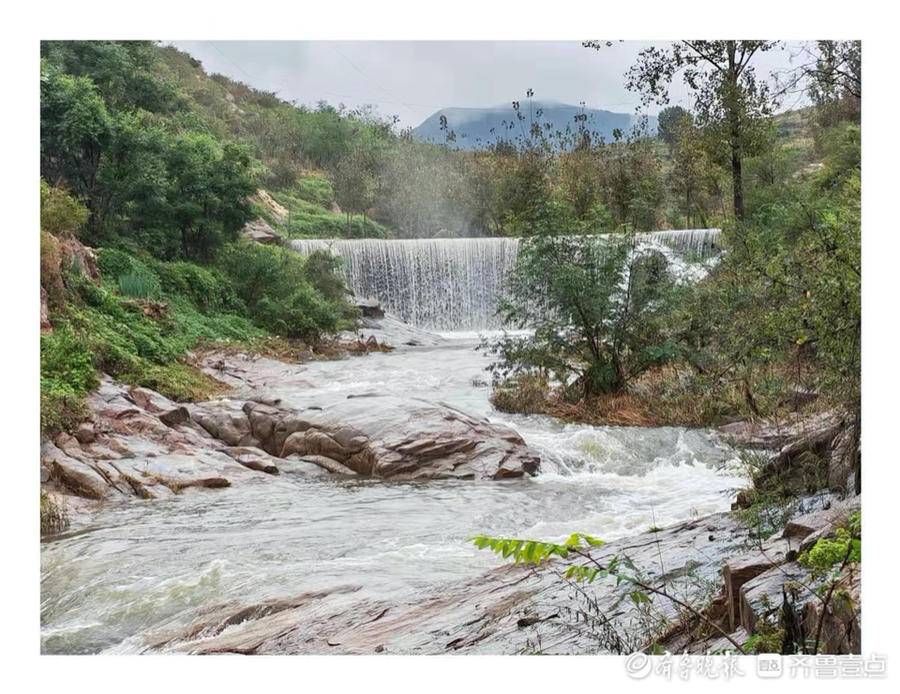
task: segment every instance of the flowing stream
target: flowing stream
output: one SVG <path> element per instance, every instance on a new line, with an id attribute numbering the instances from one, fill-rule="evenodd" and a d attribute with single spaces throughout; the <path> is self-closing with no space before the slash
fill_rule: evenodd
<path id="1" fill-rule="evenodd" d="M 542 455 L 542 473 L 535 478 L 500 482 L 429 482 L 416 484 L 283 475 L 218 490 L 190 490 L 169 500 L 135 501 L 105 508 L 61 537 L 41 545 L 42 652 L 53 653 L 136 652 L 147 632 L 187 624 L 203 609 L 232 599 L 244 603 L 338 585 L 363 585 L 360 595 L 389 600 L 419 594 L 455 580 L 472 577 L 498 563 L 492 555 L 475 550 L 466 540 L 477 533 L 559 540 L 576 529 L 609 539 L 728 508 L 733 492 L 744 482 L 734 453 L 706 432 L 673 428 L 636 429 L 562 424 L 549 418 L 505 415 L 490 408 L 485 370 L 488 360 L 470 337 L 453 339 L 440 346 L 290 367 L 272 389 L 289 404 L 304 406 L 371 390 L 443 402 L 515 427 Z"/>

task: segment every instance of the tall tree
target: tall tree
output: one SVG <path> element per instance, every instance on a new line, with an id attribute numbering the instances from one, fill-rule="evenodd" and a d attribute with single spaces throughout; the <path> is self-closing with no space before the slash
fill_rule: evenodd
<path id="1" fill-rule="evenodd" d="M 861 41 L 817 41 L 813 64 L 803 67 L 809 84 L 808 89 L 810 96 L 819 108 L 819 117 L 823 125 L 831 125 L 838 121 L 846 119 L 859 121 L 861 110 L 862 84 L 861 59 Z"/>
<path id="2" fill-rule="evenodd" d="M 675 143 L 681 128 L 686 124 L 689 126 L 693 124 L 693 118 L 692 114 L 681 106 L 670 106 L 661 110 L 658 116 L 658 124 L 657 129 L 658 137 L 671 148 Z"/>
<path id="3" fill-rule="evenodd" d="M 626 74 L 626 87 L 641 94 L 644 105 L 669 103 L 669 87 L 679 75 L 693 95 L 693 108 L 698 126 L 716 135 L 730 164 L 734 214 L 737 219 L 744 219 L 744 200 L 742 167 L 745 156 L 752 153 L 757 144 L 757 127 L 774 111 L 774 99 L 765 81 L 757 79 L 752 60 L 758 55 L 775 47 L 777 42 L 764 41 L 704 40 L 674 41 L 669 47 L 654 46 L 641 51 L 636 62 Z M 607 44 L 591 40 L 584 45 L 598 49 Z"/>

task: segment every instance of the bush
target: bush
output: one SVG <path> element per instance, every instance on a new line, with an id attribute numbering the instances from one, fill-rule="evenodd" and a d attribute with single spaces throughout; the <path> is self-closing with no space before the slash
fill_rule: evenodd
<path id="1" fill-rule="evenodd" d="M 129 272 L 118 277 L 118 284 L 119 292 L 124 296 L 141 299 L 149 299 L 159 297 L 160 288 L 158 279 L 153 274 L 138 272 Z"/>
<path id="2" fill-rule="evenodd" d="M 70 429 L 85 418 L 87 413 L 84 398 L 98 383 L 90 353 L 82 341 L 78 340 L 69 329 L 63 327 L 41 337 L 41 430 L 50 433 Z"/>
<path id="3" fill-rule="evenodd" d="M 228 277 L 216 269 L 202 266 L 184 261 L 165 263 L 160 261 L 154 265 L 154 270 L 160 281 L 163 292 L 169 296 L 176 295 L 187 297 L 201 310 L 206 312 L 217 311 L 244 311 L 245 307 L 238 297 Z"/>
<path id="4" fill-rule="evenodd" d="M 41 230 L 55 235 L 68 234 L 76 234 L 87 221 L 89 213 L 87 208 L 63 189 L 50 186 L 45 180 L 41 179 L 40 184 L 40 222 Z"/>
<path id="5" fill-rule="evenodd" d="M 135 270 L 135 260 L 133 256 L 120 249 L 104 247 L 97 250 L 97 262 L 102 278 L 113 281 L 117 281 L 119 277 Z"/>
<path id="6" fill-rule="evenodd" d="M 628 236 L 603 237 L 579 235 L 554 236 L 539 228 L 536 235 L 523 239 L 515 267 L 508 280 L 508 295 L 500 304 L 505 324 L 534 328 L 533 337 L 506 336 L 490 347 L 498 359 L 491 367 L 497 381 L 527 373 L 542 373 L 560 384 L 571 400 L 619 392 L 648 370 L 674 359 L 678 355 L 668 318 L 679 290 L 661 253 L 636 252 Z M 571 225 L 554 225 L 555 233 Z"/>
<path id="7" fill-rule="evenodd" d="M 550 389 L 546 378 L 538 374 L 524 374 L 514 378 L 510 379 L 495 387 L 490 398 L 491 404 L 497 409 L 504 412 L 526 414 L 539 414 L 545 412 Z"/>
<path id="8" fill-rule="evenodd" d="M 318 286 L 324 286 L 329 296 L 322 293 L 311 283 L 306 261 L 300 256 L 286 249 L 269 247 L 247 242 L 239 242 L 225 247 L 218 257 L 218 266 L 231 281 L 237 294 L 256 323 L 267 330 L 289 338 L 298 338 L 314 343 L 326 335 L 332 335 L 349 326 L 348 318 L 352 312 L 343 295 L 341 280 L 336 276 L 336 265 L 317 257 L 310 269 Z"/>

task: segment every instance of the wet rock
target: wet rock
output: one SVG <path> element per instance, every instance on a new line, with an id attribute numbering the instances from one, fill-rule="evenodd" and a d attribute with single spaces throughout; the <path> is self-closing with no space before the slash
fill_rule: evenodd
<path id="1" fill-rule="evenodd" d="M 245 467 L 249 469 L 267 473 L 268 474 L 279 474 L 279 469 L 275 463 L 275 459 L 264 451 L 258 448 L 252 447 L 231 447 L 223 449 L 223 452 L 231 457 Z"/>
<path id="2" fill-rule="evenodd" d="M 796 609 L 817 598 L 815 591 L 819 585 L 813 578 L 810 571 L 795 562 L 789 562 L 778 566 L 774 566 L 750 580 L 741 588 L 740 613 L 739 625 L 749 633 L 755 633 L 758 623 L 764 620 L 769 623 L 776 623 L 780 621 L 779 615 L 786 600 Z"/>
<path id="3" fill-rule="evenodd" d="M 434 333 L 407 324 L 391 313 L 386 313 L 381 317 L 362 317 L 359 322 L 359 328 L 357 332 L 349 332 L 341 335 L 342 339 L 356 341 L 362 333 L 364 338 L 374 337 L 379 345 L 389 345 L 396 348 L 434 346 L 446 343 L 446 339 Z"/>
<path id="4" fill-rule="evenodd" d="M 742 624 L 741 615 L 741 599 L 743 586 L 751 580 L 764 573 L 773 567 L 783 563 L 790 548 L 788 541 L 784 540 L 775 540 L 761 544 L 759 548 L 748 553 L 727 559 L 722 568 L 729 630 L 733 630 Z"/>
<path id="5" fill-rule="evenodd" d="M 838 579 L 826 609 L 824 600 L 808 601 L 803 612 L 803 628 L 807 637 L 814 641 L 818 636 L 820 652 L 832 654 L 861 654 L 861 602 L 860 598 L 861 574 L 858 566 L 850 565 L 845 567 Z"/>
<path id="6" fill-rule="evenodd" d="M 96 435 L 93 423 L 89 422 L 83 422 L 78 425 L 73 434 L 75 439 L 82 444 L 90 444 L 96 439 Z"/>
<path id="7" fill-rule="evenodd" d="M 191 411 L 191 419 L 201 426 L 212 437 L 220 440 L 229 446 L 258 446 L 259 441 L 251 434 L 251 422 L 245 414 L 239 410 L 230 409 L 228 403 L 224 403 L 218 406 L 194 407 Z"/>
<path id="8" fill-rule="evenodd" d="M 362 475 L 390 478 L 419 478 L 502 479 L 537 473 L 540 458 L 529 449 L 519 435 L 509 428 L 470 416 L 446 405 L 430 403 L 420 400 L 378 395 L 365 398 L 349 398 L 321 410 L 286 411 L 255 403 L 246 403 L 243 408 L 249 422 L 251 434 L 267 452 L 280 458 L 296 455 L 304 458 L 319 457 L 334 461 Z M 221 430 L 221 416 L 199 419 L 195 417 L 210 433 Z"/>
<path id="9" fill-rule="evenodd" d="M 166 412 L 178 406 L 175 403 L 162 395 L 150 389 L 137 386 L 132 386 L 127 389 L 125 397 L 133 404 L 142 410 L 152 413 Z M 115 385 L 109 382 L 107 384 L 108 389 L 118 395 Z"/>
<path id="10" fill-rule="evenodd" d="M 794 441 L 796 447 L 804 447 L 796 442 L 807 440 L 819 433 L 832 431 L 832 438 L 839 428 L 843 419 L 840 414 L 834 411 L 826 411 L 812 416 L 798 415 L 780 420 L 760 420 L 752 421 L 742 420 L 721 426 L 718 430 L 723 437 L 736 447 L 761 450 L 780 450 Z"/>
<path id="11" fill-rule="evenodd" d="M 280 619 L 254 618 L 252 605 L 231 608 L 225 615 L 241 615 L 240 636 L 206 638 L 214 619 L 200 619 L 197 624 L 150 641 L 152 649 L 175 649 L 191 653 L 246 652 L 261 654 L 306 653 L 401 653 L 595 653 L 612 651 L 612 643 L 588 627 L 573 607 L 584 607 L 577 602 L 579 593 L 557 577 L 558 562 L 552 561 L 538 567 L 506 564 L 470 580 L 461 581 L 393 603 L 349 594 L 338 600 L 297 600 L 303 603 L 279 612 Z M 704 582 L 714 580 L 728 555 L 742 550 L 748 540 L 739 522 L 722 513 L 698 523 L 694 521 L 610 543 L 590 553 L 599 563 L 607 562 L 614 556 L 628 556 L 645 577 L 685 599 L 699 599 L 705 593 Z M 596 615 L 607 617 L 617 629 L 633 628 L 639 613 L 628 596 L 634 586 L 607 578 L 584 588 L 596 605 Z M 653 597 L 654 607 L 674 619 L 679 611 L 663 598 Z M 720 540 L 711 546 L 707 539 L 710 525 Z"/>
<path id="12" fill-rule="evenodd" d="M 376 299 L 358 298 L 354 298 L 352 302 L 355 307 L 359 310 L 360 314 L 363 318 L 370 318 L 377 319 L 384 318 L 385 313 L 379 303 Z"/>
<path id="13" fill-rule="evenodd" d="M 180 406 L 164 412 L 159 415 L 159 419 L 166 425 L 170 427 L 176 427 L 187 423 L 191 421 L 191 416 L 187 408 L 183 406 Z"/>
<path id="14" fill-rule="evenodd" d="M 357 476 L 356 472 L 340 462 L 324 456 L 308 455 L 302 457 L 290 456 L 298 461 L 317 466 L 319 468 L 333 474 L 345 476 Z"/>
<path id="15" fill-rule="evenodd" d="M 57 482 L 61 486 L 78 495 L 97 500 L 102 499 L 109 490 L 109 484 L 96 470 L 89 465 L 75 458 L 68 455 L 53 443 L 45 442 L 41 449 L 41 463 L 50 469 L 50 480 Z"/>
<path id="16" fill-rule="evenodd" d="M 839 433 L 832 443 L 832 449 L 829 457 L 827 477 L 829 488 L 836 491 L 847 494 L 859 494 L 861 490 L 860 478 L 861 464 L 859 441 L 855 427 L 851 425 Z"/>
<path id="17" fill-rule="evenodd" d="M 860 497 L 853 497 L 834 503 L 828 508 L 793 517 L 786 524 L 782 534 L 783 538 L 793 540 L 795 545 L 802 551 L 810 545 L 811 536 L 822 537 L 832 533 L 836 527 L 845 524 L 852 513 L 860 508 Z"/>
<path id="18" fill-rule="evenodd" d="M 304 593 L 292 598 L 271 600 L 248 606 L 243 606 L 232 603 L 211 608 L 200 618 L 185 629 L 158 633 L 148 637 L 146 646 L 148 650 L 166 649 L 195 654 L 237 653 L 242 654 L 253 654 L 266 641 L 292 629 L 303 607 L 315 612 L 334 598 L 360 590 L 358 586 L 340 586 L 334 589 Z"/>

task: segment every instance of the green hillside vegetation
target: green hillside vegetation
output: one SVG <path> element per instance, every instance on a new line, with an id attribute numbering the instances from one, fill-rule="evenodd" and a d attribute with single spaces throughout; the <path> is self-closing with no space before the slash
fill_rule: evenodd
<path id="1" fill-rule="evenodd" d="M 345 229 L 345 216 L 330 211 L 330 182 L 321 176 L 286 174 L 285 165 L 306 172 L 331 156 L 329 147 L 342 147 L 347 118 L 329 109 L 306 113 L 267 95 L 204 74 L 186 55 L 145 42 L 70 42 L 42 44 L 41 85 L 41 277 L 52 331 L 42 335 L 42 426 L 47 432 L 70 427 L 84 414 L 83 397 L 95 386 L 100 372 L 157 390 L 179 401 L 212 395 L 220 385 L 190 364 L 189 351 L 208 343 L 256 344 L 274 337 L 316 344 L 354 323 L 332 258 L 302 258 L 285 249 L 264 247 L 239 239 L 240 228 L 255 215 L 252 197 L 261 186 L 289 180 L 283 200 L 298 211 L 296 228 L 308 230 L 320 220 L 336 231 Z M 287 119 L 295 130 L 308 131 L 309 151 L 286 150 L 278 129 Z M 71 247 L 79 242 L 96 248 L 97 270 Z"/>

